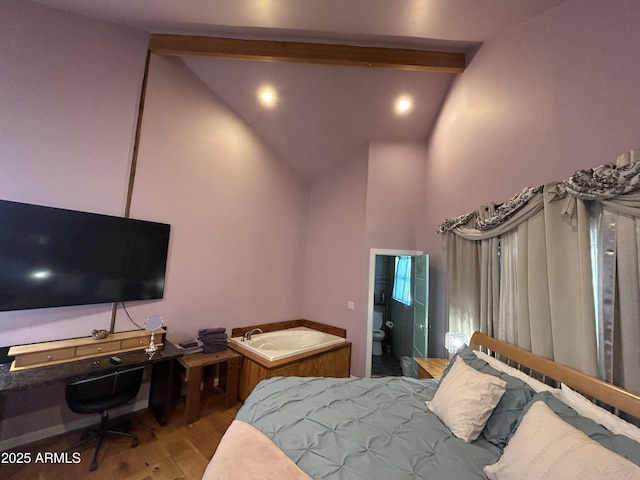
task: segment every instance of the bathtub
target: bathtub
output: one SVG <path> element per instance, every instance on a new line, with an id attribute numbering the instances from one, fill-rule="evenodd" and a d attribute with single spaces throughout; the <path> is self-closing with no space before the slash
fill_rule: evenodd
<path id="1" fill-rule="evenodd" d="M 241 337 L 233 337 L 228 341 L 239 345 L 267 360 L 272 361 L 308 352 L 325 347 L 346 342 L 345 338 L 309 328 L 305 327 L 297 327 L 263 333 L 257 333 L 252 335 L 251 339 L 243 342 Z"/>

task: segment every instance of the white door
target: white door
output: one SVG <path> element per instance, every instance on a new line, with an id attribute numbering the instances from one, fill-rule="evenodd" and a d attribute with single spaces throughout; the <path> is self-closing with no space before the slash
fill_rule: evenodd
<path id="1" fill-rule="evenodd" d="M 413 257 L 414 262 L 413 295 L 413 358 L 424 358 L 428 356 L 427 348 L 428 346 L 428 296 L 429 285 L 428 276 L 429 267 L 428 254 Z M 414 376 L 417 376 L 416 365 L 414 361 Z"/>

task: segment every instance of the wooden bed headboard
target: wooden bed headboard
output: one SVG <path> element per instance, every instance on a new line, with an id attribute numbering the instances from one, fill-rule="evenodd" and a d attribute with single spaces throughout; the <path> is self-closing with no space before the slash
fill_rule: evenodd
<path id="1" fill-rule="evenodd" d="M 476 350 L 480 349 L 489 350 L 503 358 L 508 358 L 518 364 L 541 374 L 546 377 L 562 383 L 583 394 L 640 419 L 640 394 L 619 387 L 543 357 L 539 356 L 513 345 L 475 331 L 470 341 L 470 347 Z"/>

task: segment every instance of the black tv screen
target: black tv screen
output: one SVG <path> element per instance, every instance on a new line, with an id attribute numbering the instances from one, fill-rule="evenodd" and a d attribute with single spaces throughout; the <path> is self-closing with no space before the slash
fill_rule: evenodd
<path id="1" fill-rule="evenodd" d="M 163 298 L 170 226 L 166 224 L 0 200 L 0 311 L 156 299 Z"/>

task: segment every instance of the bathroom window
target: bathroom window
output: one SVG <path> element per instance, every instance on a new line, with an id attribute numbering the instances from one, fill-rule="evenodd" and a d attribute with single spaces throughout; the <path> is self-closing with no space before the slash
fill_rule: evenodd
<path id="1" fill-rule="evenodd" d="M 408 306 L 411 305 L 411 256 L 397 256 L 395 260 L 395 271 L 392 295 L 393 299 Z"/>

